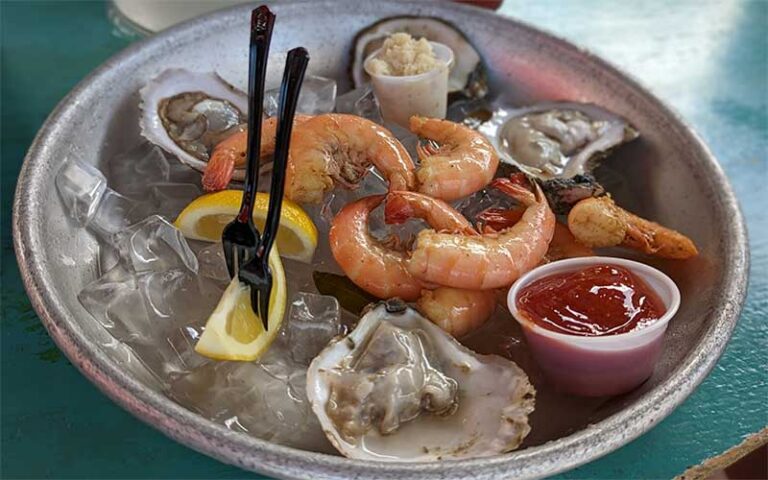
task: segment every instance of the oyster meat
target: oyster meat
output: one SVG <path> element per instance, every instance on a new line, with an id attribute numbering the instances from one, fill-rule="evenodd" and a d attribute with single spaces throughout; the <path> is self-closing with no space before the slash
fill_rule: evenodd
<path id="1" fill-rule="evenodd" d="M 592 175 L 592 171 L 599 160 L 607 155 L 616 147 L 638 137 L 638 132 L 622 118 L 595 105 L 563 102 L 552 102 L 517 110 L 497 109 L 489 121 L 482 124 L 479 128 L 495 145 L 503 162 L 511 164 L 540 181 L 553 209 L 558 213 L 566 213 L 572 204 L 584 198 L 601 195 L 605 192 Z"/>
<path id="2" fill-rule="evenodd" d="M 449 335 L 400 301 L 395 299 L 377 305 L 362 317 L 356 328 L 347 336 L 332 343 L 313 360 L 307 374 L 307 392 L 311 405 L 331 443 L 346 457 L 384 461 L 424 461 L 467 458 L 493 455 L 516 449 L 529 432 L 528 415 L 533 411 L 535 392 L 524 372 L 513 362 L 498 356 L 477 354 L 464 347 Z"/>
<path id="3" fill-rule="evenodd" d="M 386 37 L 393 33 L 404 32 L 416 38 L 422 37 L 449 46 L 454 52 L 455 64 L 451 71 L 449 79 L 449 94 L 463 96 L 469 98 L 483 98 L 488 92 L 486 73 L 479 53 L 460 30 L 453 25 L 439 18 L 412 16 L 396 16 L 381 20 L 365 28 L 358 33 L 353 43 L 350 75 L 354 88 L 358 88 L 369 82 L 369 78 L 363 67 L 364 60 L 382 45 Z"/>
<path id="4" fill-rule="evenodd" d="M 212 148 L 220 141 L 236 131 L 247 119 L 247 96 L 226 82 L 214 73 L 205 73 L 193 72 L 181 69 L 170 69 L 161 73 L 141 89 L 141 117 L 140 121 L 141 133 L 146 139 L 179 158 L 181 162 L 199 171 L 204 171 Z M 235 171 L 235 179 L 242 179 L 242 171 Z"/>

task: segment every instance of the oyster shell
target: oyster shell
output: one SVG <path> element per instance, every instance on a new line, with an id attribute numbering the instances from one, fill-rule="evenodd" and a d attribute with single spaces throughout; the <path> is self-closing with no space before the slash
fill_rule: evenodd
<path id="1" fill-rule="evenodd" d="M 513 362 L 498 356 L 476 354 L 460 344 L 449 335 L 400 301 L 395 299 L 377 305 L 366 314 L 350 334 L 331 343 L 312 361 L 307 374 L 307 392 L 311 405 L 331 443 L 346 457 L 383 461 L 426 461 L 478 457 L 498 454 L 517 448 L 529 432 L 528 415 L 533 411 L 535 392 L 524 372 Z"/>
<path id="2" fill-rule="evenodd" d="M 214 73 L 193 72 L 182 69 L 170 69 L 163 72 L 149 82 L 140 90 L 141 102 L 141 115 L 140 122 L 141 134 L 149 141 L 177 157 L 183 163 L 199 171 L 204 171 L 212 147 L 221 140 L 235 131 L 247 118 L 247 96 Z M 234 179 L 242 180 L 242 171 L 235 170 Z"/>
<path id="3" fill-rule="evenodd" d="M 350 71 L 352 83 L 356 89 L 369 82 L 369 78 L 363 67 L 364 59 L 381 46 L 388 35 L 398 32 L 405 32 L 417 38 L 424 37 L 430 40 L 447 45 L 454 51 L 455 64 L 451 71 L 449 79 L 449 94 L 457 94 L 470 98 L 483 98 L 488 92 L 486 73 L 479 53 L 460 30 L 450 23 L 435 17 L 403 16 L 396 16 L 381 20 L 360 31 L 354 39 Z"/>
<path id="4" fill-rule="evenodd" d="M 564 102 L 551 102 L 516 110 L 496 109 L 491 119 L 480 126 L 479 130 L 489 138 L 498 150 L 501 160 L 538 179 L 556 213 L 567 213 L 573 203 L 588 197 L 606 193 L 591 174 L 600 159 L 608 155 L 615 147 L 637 138 L 639 134 L 626 120 L 596 105 Z"/>

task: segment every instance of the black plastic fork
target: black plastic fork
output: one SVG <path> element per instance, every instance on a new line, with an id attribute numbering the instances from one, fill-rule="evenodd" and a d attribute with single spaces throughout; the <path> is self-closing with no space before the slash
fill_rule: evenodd
<path id="1" fill-rule="evenodd" d="M 254 258 L 243 265 L 239 272 L 239 280 L 251 286 L 251 303 L 254 310 L 262 320 L 264 327 L 268 329 L 269 303 L 273 281 L 272 274 L 269 264 L 269 254 L 274 243 L 279 226 L 285 183 L 287 161 L 294 117 L 301 86 L 309 59 L 307 51 L 301 47 L 290 50 L 288 54 L 280 92 L 278 112 L 278 123 L 268 210 L 261 242 Z"/>
<path id="2" fill-rule="evenodd" d="M 269 49 L 275 19 L 275 15 L 265 6 L 261 6 L 252 11 L 249 57 L 249 75 L 248 94 L 249 98 L 248 125 L 248 141 L 246 159 L 246 173 L 243 196 L 239 212 L 236 218 L 225 227 L 222 234 L 222 241 L 226 262 L 230 277 L 235 278 L 240 267 L 255 256 L 260 242 L 260 237 L 252 218 L 259 172 L 259 154 L 260 148 L 264 89 Z"/>

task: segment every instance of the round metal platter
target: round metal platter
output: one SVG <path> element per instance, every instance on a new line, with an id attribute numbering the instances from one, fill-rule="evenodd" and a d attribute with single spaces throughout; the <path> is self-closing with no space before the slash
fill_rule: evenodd
<path id="1" fill-rule="evenodd" d="M 423 15 L 439 17 L 457 25 L 479 49 L 489 69 L 492 93 L 518 106 L 545 100 L 587 101 L 599 104 L 629 119 L 641 133 L 641 140 L 622 148 L 597 174 L 619 178 L 624 187 L 613 193 L 618 202 L 639 214 L 685 232 L 695 240 L 701 252 L 697 258 L 684 262 L 653 262 L 671 275 L 681 288 L 683 302 L 666 335 L 663 354 L 653 377 L 632 393 L 610 400 L 571 434 L 496 457 L 424 464 L 372 463 L 287 448 L 229 430 L 187 410 L 165 397 L 126 348 L 115 348 L 108 333 L 82 308 L 75 295 L 98 274 L 97 242 L 84 230 L 75 228 L 65 216 L 53 184 L 58 165 L 71 153 L 95 164 L 138 143 L 138 89 L 164 69 L 177 67 L 216 72 L 240 87 L 246 84 L 249 7 L 227 10 L 180 25 L 126 49 L 83 80 L 51 114 L 29 150 L 17 186 L 13 220 L 15 247 L 25 286 L 35 308 L 56 343 L 83 374 L 120 405 L 170 437 L 208 455 L 243 468 L 285 478 L 530 478 L 550 475 L 593 460 L 631 441 L 663 419 L 695 389 L 719 358 L 736 323 L 745 294 L 748 257 L 745 227 L 735 198 L 719 165 L 694 132 L 673 112 L 634 81 L 597 57 L 549 34 L 492 13 L 445 2 L 281 2 L 273 6 L 277 16 L 268 83 L 277 84 L 287 50 L 303 44 L 311 53 L 309 73 L 338 79 L 341 93 L 349 87 L 347 71 L 354 33 L 377 20 L 394 15 Z"/>

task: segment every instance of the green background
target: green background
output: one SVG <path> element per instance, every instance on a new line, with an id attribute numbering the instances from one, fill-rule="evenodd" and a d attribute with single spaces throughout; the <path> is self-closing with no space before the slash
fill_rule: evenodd
<path id="1" fill-rule="evenodd" d="M 750 230 L 752 265 L 748 299 L 731 343 L 710 376 L 680 408 L 646 435 L 600 460 L 564 474 L 561 478 L 669 478 L 708 457 L 719 453 L 768 424 L 768 325 L 768 227 L 765 194 L 768 184 L 768 2 L 691 1 L 674 3 L 660 0 L 633 1 L 520 1 L 505 1 L 500 11 L 554 32 L 594 51 L 637 77 L 681 113 L 703 137 L 719 159 L 739 196 Z M 99 392 L 63 357 L 44 331 L 23 290 L 13 251 L 10 228 L 12 198 L 22 159 L 38 128 L 59 100 L 90 71 L 131 41 L 114 33 L 102 2 L 21 2 L 0 0 L 2 143 L 2 365 L 2 451 L 0 469 L 3 477 L 192 478 L 254 478 L 259 477 L 213 460 L 177 444 L 120 409 Z"/>

